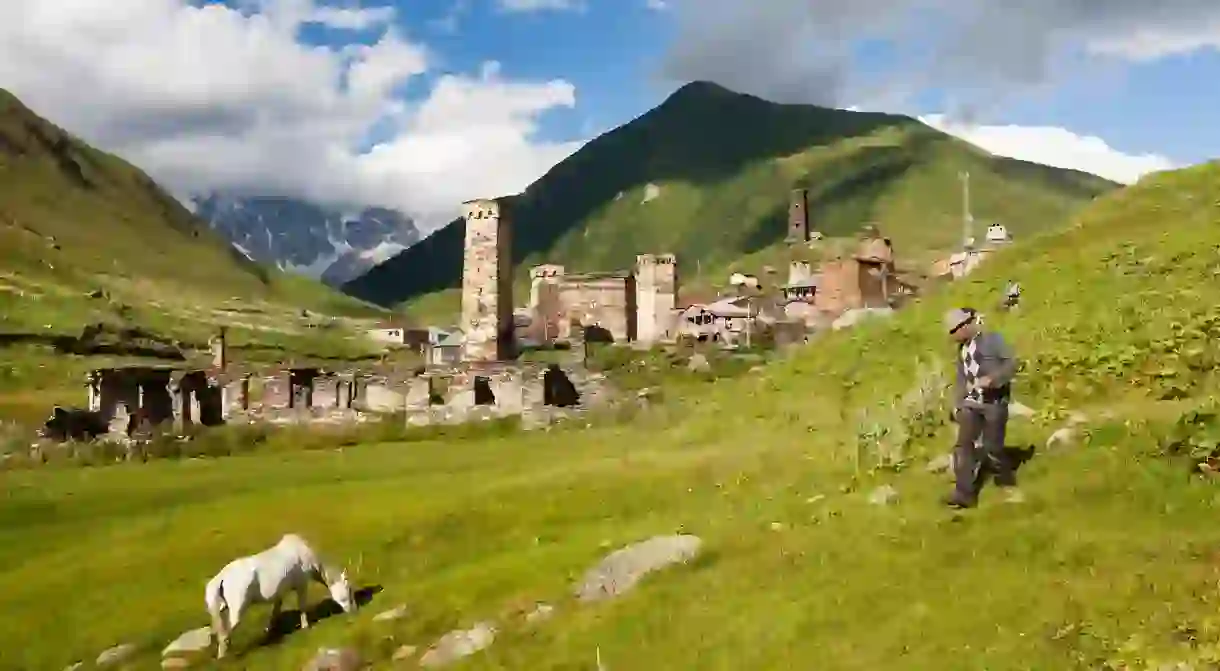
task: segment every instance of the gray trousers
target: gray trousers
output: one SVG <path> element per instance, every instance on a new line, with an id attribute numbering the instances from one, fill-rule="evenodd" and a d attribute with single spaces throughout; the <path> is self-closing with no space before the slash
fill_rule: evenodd
<path id="1" fill-rule="evenodd" d="M 954 472 L 956 483 L 956 496 L 964 500 L 973 501 L 977 499 L 987 473 L 993 473 L 996 486 L 1007 487 L 1016 485 L 1015 467 L 1004 448 L 1009 409 L 1006 401 L 979 406 L 969 405 L 957 411 L 958 436 L 954 451 Z M 981 450 L 975 447 L 981 438 Z"/>

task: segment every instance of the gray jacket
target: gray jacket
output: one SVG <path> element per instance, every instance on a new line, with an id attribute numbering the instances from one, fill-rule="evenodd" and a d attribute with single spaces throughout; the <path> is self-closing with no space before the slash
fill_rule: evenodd
<path id="1" fill-rule="evenodd" d="M 979 334 L 976 338 L 977 349 L 976 354 L 980 369 L 979 375 L 990 377 L 994 386 L 984 390 L 983 397 L 985 403 L 1007 403 L 1011 395 L 1011 383 L 1016 373 L 1018 362 L 1009 346 L 1000 334 L 986 331 Z M 965 372 L 959 351 L 955 364 L 956 377 L 954 399 L 954 409 L 960 409 L 965 405 L 967 392 Z"/>

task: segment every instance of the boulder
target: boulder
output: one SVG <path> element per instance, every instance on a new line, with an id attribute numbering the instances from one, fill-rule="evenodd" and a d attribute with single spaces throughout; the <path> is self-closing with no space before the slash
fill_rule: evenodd
<path id="1" fill-rule="evenodd" d="M 162 653 L 163 658 L 173 655 L 196 653 L 208 649 L 212 642 L 212 633 L 210 627 L 202 627 L 185 632 L 167 646 Z"/>
<path id="2" fill-rule="evenodd" d="M 371 619 L 375 622 L 385 622 L 400 619 L 407 614 L 407 607 L 404 605 L 399 605 L 395 607 L 379 613 Z"/>
<path id="3" fill-rule="evenodd" d="M 431 668 L 444 666 L 476 653 L 490 646 L 494 640 L 496 631 L 492 623 L 482 622 L 467 630 L 455 630 L 444 635 L 427 651 L 423 655 L 419 661 L 420 666 Z"/>
<path id="4" fill-rule="evenodd" d="M 363 660 L 355 650 L 348 648 L 338 648 L 336 649 L 319 649 L 317 653 L 303 669 L 303 671 L 357 671 L 363 667 Z"/>
<path id="5" fill-rule="evenodd" d="M 135 645 L 127 643 L 115 646 L 100 653 L 95 662 L 96 667 L 107 667 L 117 665 L 126 661 L 134 655 L 137 649 Z"/>
<path id="6" fill-rule="evenodd" d="M 584 602 L 590 602 L 616 597 L 630 590 L 647 574 L 674 564 L 688 562 L 698 555 L 702 547 L 702 539 L 693 535 L 672 535 L 655 537 L 623 548 L 612 553 L 586 572 L 581 582 L 576 585 L 575 592 L 577 599 Z"/>
<path id="7" fill-rule="evenodd" d="M 899 496 L 898 491 L 893 487 L 889 485 L 881 485 L 875 489 L 869 494 L 868 501 L 871 505 L 884 506 L 890 505 L 898 501 Z"/>

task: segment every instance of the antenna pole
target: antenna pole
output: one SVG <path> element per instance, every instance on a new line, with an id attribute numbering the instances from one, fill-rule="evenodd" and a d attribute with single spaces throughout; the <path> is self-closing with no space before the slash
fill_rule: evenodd
<path id="1" fill-rule="evenodd" d="M 970 208 L 969 171 L 963 171 L 958 174 L 962 184 L 963 222 L 963 248 L 969 248 L 972 235 L 972 230 L 973 218 Z"/>

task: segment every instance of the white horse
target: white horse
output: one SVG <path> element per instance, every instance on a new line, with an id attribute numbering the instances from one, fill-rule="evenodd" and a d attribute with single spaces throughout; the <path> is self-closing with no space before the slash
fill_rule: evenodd
<path id="1" fill-rule="evenodd" d="M 227 648 L 230 634 L 238 624 L 244 610 L 251 604 L 270 601 L 273 605 L 268 627 L 269 632 L 280 612 L 283 598 L 290 589 L 295 592 L 302 628 L 309 627 L 306 605 L 307 588 L 311 580 L 327 586 L 332 599 L 347 613 L 354 612 L 356 605 L 345 569 L 335 576 L 332 570 L 322 564 L 308 543 L 298 535 L 287 534 L 274 546 L 262 552 L 233 560 L 208 582 L 205 591 L 205 600 L 218 641 L 218 658 L 224 658 Z M 224 610 L 228 610 L 228 622 L 221 616 Z"/>

